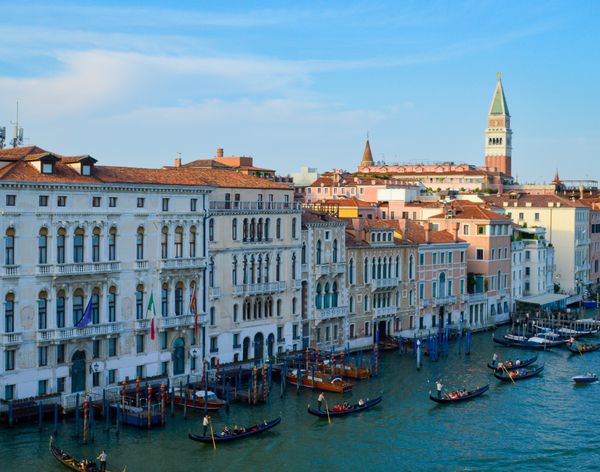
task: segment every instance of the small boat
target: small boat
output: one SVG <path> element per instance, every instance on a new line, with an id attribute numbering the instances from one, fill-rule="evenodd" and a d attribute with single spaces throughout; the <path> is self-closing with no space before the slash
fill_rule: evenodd
<path id="1" fill-rule="evenodd" d="M 346 409 L 335 409 L 335 407 L 329 410 L 329 415 L 326 410 L 320 410 L 313 408 L 311 408 L 309 404 L 307 408 L 308 413 L 315 416 L 324 417 L 342 416 L 351 414 L 370 409 L 382 401 L 382 396 L 369 400 L 368 398 L 361 406 L 358 402 Z"/>
<path id="2" fill-rule="evenodd" d="M 186 402 L 188 408 L 205 409 L 205 401 L 208 400 L 207 407 L 207 411 L 217 411 L 226 405 L 226 401 L 219 399 L 215 393 L 211 391 L 199 390 L 195 392 L 189 389 L 181 391 L 176 389 L 173 396 L 174 404 L 183 406 Z M 186 393 L 187 395 L 187 403 L 186 401 Z"/>
<path id="3" fill-rule="evenodd" d="M 586 309 L 591 309 L 596 308 L 598 307 L 598 303 L 597 301 L 592 299 L 587 299 L 589 300 L 583 300 L 583 307 Z"/>
<path id="4" fill-rule="evenodd" d="M 116 410 L 120 410 L 120 417 L 123 424 L 140 428 L 148 428 L 148 409 L 144 407 L 137 407 L 133 405 L 125 404 L 124 407 L 119 403 L 114 403 L 109 406 L 115 411 L 115 416 L 119 414 Z M 152 407 L 150 414 L 150 426 L 162 426 L 162 418 L 159 409 L 160 405 L 157 404 Z"/>
<path id="5" fill-rule="evenodd" d="M 301 377 L 300 385 L 304 387 L 338 393 L 342 393 L 352 389 L 352 384 L 346 382 L 340 377 L 330 377 L 325 374 L 318 372 L 310 373 L 302 368 L 299 373 Z M 294 385 L 298 385 L 298 369 L 293 369 L 287 374 L 286 379 L 288 382 Z"/>
<path id="6" fill-rule="evenodd" d="M 503 370 L 496 370 L 493 375 L 500 380 L 505 381 L 516 381 L 521 380 L 535 376 L 539 374 L 544 370 L 544 365 L 536 367 L 528 368 L 521 368 L 507 372 Z"/>
<path id="7" fill-rule="evenodd" d="M 572 377 L 573 382 L 577 384 L 586 384 L 593 383 L 598 381 L 597 375 L 593 373 L 588 373 L 584 375 L 580 375 Z"/>
<path id="8" fill-rule="evenodd" d="M 521 348 L 536 350 L 543 350 L 561 345 L 565 343 L 565 341 L 550 341 L 540 337 L 536 336 L 529 338 L 523 336 L 505 335 L 503 338 L 493 337 L 493 341 L 496 343 L 507 346 Z"/>
<path id="9" fill-rule="evenodd" d="M 449 392 L 445 394 L 438 398 L 435 394 L 430 393 L 429 398 L 433 401 L 437 403 L 444 404 L 455 403 L 464 401 L 469 400 L 476 397 L 481 395 L 486 392 L 489 388 L 489 384 L 471 391 L 469 391 L 462 393 L 459 391 Z"/>
<path id="10" fill-rule="evenodd" d="M 82 472 L 100 472 L 100 467 L 95 464 L 97 463 L 85 459 L 81 460 L 75 458 L 63 450 L 53 445 L 53 439 L 51 436 L 50 443 L 50 450 L 54 457 L 68 469 L 73 471 Z"/>
<path id="11" fill-rule="evenodd" d="M 583 354 L 596 351 L 600 348 L 600 344 L 588 344 L 573 342 L 568 342 L 566 343 L 568 350 L 574 353 Z"/>
<path id="12" fill-rule="evenodd" d="M 500 363 L 506 370 L 513 370 L 519 368 L 526 367 L 536 362 L 538 358 L 537 355 L 531 358 L 523 360 L 518 359 L 514 360 L 508 360 L 494 364 L 493 362 L 488 362 L 488 368 L 495 370 L 498 370 Z"/>
<path id="13" fill-rule="evenodd" d="M 281 417 L 276 418 L 276 419 L 242 429 L 242 432 L 227 434 L 226 435 L 220 434 L 214 434 L 214 442 L 227 442 L 245 438 L 262 433 L 278 425 L 281 421 Z M 200 442 L 208 443 L 212 443 L 213 439 L 213 436 L 203 436 L 190 433 L 188 435 L 189 439 Z"/>
<path id="14" fill-rule="evenodd" d="M 341 376 L 354 379 L 366 379 L 370 378 L 371 374 L 369 369 L 362 367 L 358 367 L 352 364 L 343 364 L 337 363 L 333 365 L 333 370 L 329 362 L 325 362 L 319 366 L 319 371 L 325 373 L 331 373 L 337 376 Z"/>

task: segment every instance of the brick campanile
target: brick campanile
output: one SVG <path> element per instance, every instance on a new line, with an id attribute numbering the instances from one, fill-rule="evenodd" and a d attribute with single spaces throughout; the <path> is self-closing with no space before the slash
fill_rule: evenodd
<path id="1" fill-rule="evenodd" d="M 510 116 L 499 72 L 497 84 L 494 93 L 488 115 L 488 125 L 485 131 L 485 166 L 489 168 L 494 168 L 502 173 L 507 177 L 511 177 L 512 132 L 510 125 Z"/>

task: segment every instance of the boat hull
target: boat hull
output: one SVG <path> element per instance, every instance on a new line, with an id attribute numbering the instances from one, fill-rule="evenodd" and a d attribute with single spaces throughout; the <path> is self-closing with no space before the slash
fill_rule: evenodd
<path id="1" fill-rule="evenodd" d="M 352 384 L 345 382 L 341 378 L 329 380 L 315 373 L 313 377 L 312 373 L 302 377 L 300 384 L 302 387 L 337 393 L 343 393 L 352 390 Z M 288 374 L 286 380 L 293 385 L 298 385 L 298 379 L 296 375 Z"/>
<path id="2" fill-rule="evenodd" d="M 517 375 L 513 377 L 506 374 L 506 372 L 496 370 L 494 373 L 495 377 L 500 380 L 510 382 L 512 378 L 512 380 L 517 381 L 522 380 L 536 376 L 540 374 L 544 370 L 544 366 L 540 366 L 533 369 L 527 369 L 525 373 Z"/>
<path id="3" fill-rule="evenodd" d="M 515 366 L 515 361 L 506 361 L 502 362 L 503 366 L 508 370 L 512 370 L 520 368 L 526 367 L 536 362 L 538 358 L 537 355 L 529 359 L 524 360 L 520 362 L 519 366 Z M 488 363 L 488 368 L 494 370 L 498 370 L 498 364 L 494 365 L 492 362 Z"/>
<path id="4" fill-rule="evenodd" d="M 329 410 L 329 415 L 326 410 L 324 411 L 312 408 L 311 409 L 310 404 L 307 409 L 308 413 L 312 415 L 324 418 L 327 417 L 333 417 L 344 416 L 364 411 L 369 409 L 379 404 L 382 400 L 382 396 L 366 401 L 361 407 L 357 404 L 352 405 L 352 408 L 348 410 L 338 411 Z"/>
<path id="5" fill-rule="evenodd" d="M 579 345 L 572 343 L 567 343 L 567 348 L 573 353 L 580 354 L 584 354 L 596 351 L 600 349 L 600 344 L 580 345 Z"/>
<path id="6" fill-rule="evenodd" d="M 188 434 L 189 439 L 199 442 L 207 443 L 218 442 L 229 442 L 241 439 L 260 434 L 278 425 L 281 421 L 281 416 L 275 419 L 270 421 L 265 424 L 261 424 L 249 427 L 245 433 L 235 434 L 224 436 L 219 435 L 209 436 L 205 436 L 195 435 L 191 433 Z"/>
<path id="7" fill-rule="evenodd" d="M 442 397 L 438 398 L 438 397 L 430 393 L 429 399 L 433 401 L 440 404 L 444 404 L 457 403 L 470 400 L 479 396 L 489 390 L 489 384 L 470 392 L 466 395 L 461 397 L 455 398 L 448 398 Z"/>

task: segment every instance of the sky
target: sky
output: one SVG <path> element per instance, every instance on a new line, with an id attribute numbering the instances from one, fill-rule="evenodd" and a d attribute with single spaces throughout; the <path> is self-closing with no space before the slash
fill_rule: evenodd
<path id="1" fill-rule="evenodd" d="M 484 128 L 499 70 L 513 121 L 513 173 L 522 183 L 551 181 L 556 168 L 563 179 L 600 179 L 600 1 L 398 1 L 259 2 L 150 1 L 0 2 L 0 126 L 13 126 L 17 100 L 27 145 L 34 144 L 60 154 L 91 154 L 102 164 L 155 167 L 172 164 L 178 152 L 184 161 L 215 156 L 216 148 L 224 148 L 226 155 L 251 155 L 258 166 L 272 168 L 285 175 L 303 166 L 355 170 L 369 136 L 375 160 L 406 163 L 450 161 L 484 165 Z"/>

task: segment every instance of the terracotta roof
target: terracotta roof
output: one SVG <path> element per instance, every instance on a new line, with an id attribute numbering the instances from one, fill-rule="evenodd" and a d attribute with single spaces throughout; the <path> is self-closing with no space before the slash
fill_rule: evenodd
<path id="1" fill-rule="evenodd" d="M 303 225 L 314 223 L 320 223 L 329 222 L 345 224 L 347 223 L 343 220 L 332 216 L 328 214 L 315 211 L 308 210 L 304 209 L 302 213 L 301 220 Z"/>
<path id="2" fill-rule="evenodd" d="M 221 163 L 213 159 L 196 159 L 198 160 L 191 161 L 185 164 L 182 164 L 181 167 L 190 167 L 195 168 L 193 167 L 204 168 L 215 168 L 232 169 L 227 164 Z"/>
<path id="3" fill-rule="evenodd" d="M 528 206 L 535 207 L 548 207 L 549 203 L 560 203 L 561 207 L 583 207 L 587 206 L 578 200 L 573 200 L 556 195 L 538 195 L 521 193 L 515 194 L 506 194 L 483 197 L 484 201 L 489 205 L 502 208 L 508 208 L 513 207 L 516 202 L 516 207 L 524 207 Z M 509 207 L 504 207 L 504 202 L 508 203 Z"/>
<path id="4" fill-rule="evenodd" d="M 372 207 L 372 208 L 376 207 L 376 204 L 364 201 L 357 198 L 353 196 L 354 197 L 346 197 L 335 199 L 327 199 L 319 200 L 318 203 L 329 205 L 337 205 L 343 207 Z"/>
<path id="5" fill-rule="evenodd" d="M 487 220 L 505 220 L 509 221 L 511 220 L 508 216 L 500 214 L 485 207 L 483 205 L 468 201 L 454 201 L 445 206 L 445 212 L 432 216 L 428 219 L 443 219 L 447 218 L 446 211 L 452 209 L 454 213 L 453 218 L 460 219 Z"/>
<path id="6" fill-rule="evenodd" d="M 49 152 L 45 150 L 36 146 L 26 146 L 24 147 L 10 148 L 4 149 L 0 149 L 0 160 L 18 160 L 32 154 L 45 154 Z"/>
<path id="7" fill-rule="evenodd" d="M 413 220 L 406 219 L 398 221 L 399 230 L 403 235 L 404 238 L 411 242 L 418 244 L 427 244 L 426 229 L 423 225 Z M 440 231 L 431 229 L 429 232 L 429 244 L 437 244 L 457 242 L 464 242 L 466 241 L 458 237 L 455 241 L 453 234 L 445 230 Z"/>

